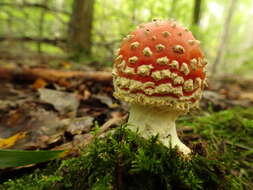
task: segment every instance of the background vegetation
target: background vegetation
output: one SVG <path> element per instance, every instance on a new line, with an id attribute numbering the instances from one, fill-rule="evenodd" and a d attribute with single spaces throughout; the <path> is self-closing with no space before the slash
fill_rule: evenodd
<path id="1" fill-rule="evenodd" d="M 253 79 L 253 0 L 74 0 L 0 0 L 0 155 L 0 190 L 45 189 L 115 189 L 127 189 L 127 185 L 133 189 L 139 189 L 148 184 L 147 189 L 198 189 L 252 189 L 253 185 Z M 120 123 L 126 122 L 128 109 L 126 103 L 114 99 L 111 69 L 115 52 L 119 46 L 121 39 L 134 29 L 138 24 L 151 21 L 153 18 L 174 19 L 191 30 L 201 44 L 209 63 L 208 75 L 218 75 L 208 81 L 209 87 L 204 91 L 199 110 L 182 117 L 178 120 L 178 133 L 182 141 L 193 150 L 192 160 L 182 159 L 175 150 L 165 149 L 154 137 L 147 141 L 120 127 Z M 39 164 L 35 163 L 51 160 L 56 157 L 61 159 L 47 163 Z M 63 153 L 49 150 L 68 150 Z M 110 129 L 116 133 L 107 136 Z"/>
<path id="2" fill-rule="evenodd" d="M 252 74 L 253 62 L 252 64 L 253 54 L 253 23 L 252 19 L 253 11 L 253 2 L 249 0 L 223 0 L 161 0 L 157 1 L 153 0 L 65 0 L 1 0 L 0 5 L 0 58 L 13 57 L 13 55 L 19 57 L 25 57 L 33 55 L 50 55 L 56 58 L 68 55 L 72 60 L 83 61 L 97 61 L 108 65 L 112 64 L 114 51 L 116 50 L 122 37 L 135 28 L 137 24 L 150 21 L 153 18 L 160 18 L 165 19 L 174 18 L 181 23 L 193 30 L 194 35 L 202 42 L 202 46 L 210 63 L 210 67 L 214 65 L 213 71 L 230 72 L 238 72 L 248 74 Z"/>

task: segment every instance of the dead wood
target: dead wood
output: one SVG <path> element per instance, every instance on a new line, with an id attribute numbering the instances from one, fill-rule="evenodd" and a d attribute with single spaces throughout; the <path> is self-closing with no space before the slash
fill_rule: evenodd
<path id="1" fill-rule="evenodd" d="M 111 82 L 112 78 L 111 72 L 105 71 L 65 71 L 53 69 L 43 68 L 18 67 L 2 67 L 4 66 L 0 67 L 0 79 L 9 80 L 24 80 L 33 81 L 39 78 L 40 78 L 48 82 L 54 82 L 59 83 L 59 82 L 68 80 L 72 79 L 76 79 L 86 81 L 88 81 Z"/>

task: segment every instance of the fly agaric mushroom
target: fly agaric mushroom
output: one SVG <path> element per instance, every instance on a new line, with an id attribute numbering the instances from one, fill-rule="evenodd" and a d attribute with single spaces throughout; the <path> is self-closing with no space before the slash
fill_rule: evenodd
<path id="1" fill-rule="evenodd" d="M 131 105 L 128 122 L 131 130 L 137 131 L 145 138 L 158 134 L 158 139 L 166 146 L 176 147 L 185 154 L 189 154 L 191 150 L 181 142 L 177 135 L 175 121 L 179 115 L 186 113 L 192 108 L 198 107 L 198 103 L 201 97 L 206 81 L 205 65 L 207 63 L 199 46 L 200 42 L 195 39 L 190 31 L 173 21 L 161 21 L 155 20 L 155 21 L 140 25 L 137 29 L 125 38 L 122 43 L 115 60 L 113 72 L 113 79 L 115 91 L 113 95 L 117 98 L 127 102 Z"/>

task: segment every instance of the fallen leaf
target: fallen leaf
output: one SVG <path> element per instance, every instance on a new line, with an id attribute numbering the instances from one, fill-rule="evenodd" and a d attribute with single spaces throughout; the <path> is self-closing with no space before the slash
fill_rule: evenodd
<path id="1" fill-rule="evenodd" d="M 69 112 L 76 112 L 79 105 L 79 100 L 76 95 L 75 95 L 72 93 L 63 92 L 54 90 L 46 89 L 39 89 L 40 97 L 41 100 L 48 103 L 53 105 L 56 110 L 62 114 L 65 114 Z"/>
<path id="2" fill-rule="evenodd" d="M 92 97 L 97 99 L 101 101 L 100 102 L 106 105 L 110 108 L 115 108 L 116 105 L 117 107 L 117 104 L 114 104 L 112 100 L 113 99 L 108 96 L 109 95 L 103 94 L 99 94 L 95 95 L 92 95 Z"/>
<path id="3" fill-rule="evenodd" d="M 16 149 L 32 149 L 47 148 L 51 143 L 62 142 L 64 134 L 66 129 L 66 125 L 64 125 L 56 112 L 44 109 L 44 108 L 33 103 L 24 103 L 14 110 L 11 110 L 5 114 L 2 115 L 4 119 L 0 120 L 0 138 L 8 138 L 16 134 L 21 131 L 26 132 L 26 136 L 14 144 L 11 148 Z M 22 115 L 15 122 L 7 123 L 12 117 L 10 113 L 14 113 L 18 112 Z"/>
<path id="4" fill-rule="evenodd" d="M 18 140 L 22 139 L 26 136 L 26 132 L 21 132 L 19 133 L 18 133 L 10 137 L 5 139 L 1 138 L 0 139 L 0 148 L 9 148 L 13 146 Z"/>
<path id="5" fill-rule="evenodd" d="M 240 97 L 242 99 L 248 99 L 253 102 L 253 92 L 241 92 Z"/>
<path id="6" fill-rule="evenodd" d="M 37 80 L 33 83 L 32 88 L 33 90 L 37 90 L 41 88 L 44 88 L 47 84 L 47 83 L 44 79 L 40 78 L 36 79 Z"/>
<path id="7" fill-rule="evenodd" d="M 89 116 L 84 116 L 86 117 L 83 117 L 71 119 L 67 122 L 68 124 L 67 130 L 65 130 L 73 135 L 75 135 L 89 132 L 93 123 L 94 118 Z"/>

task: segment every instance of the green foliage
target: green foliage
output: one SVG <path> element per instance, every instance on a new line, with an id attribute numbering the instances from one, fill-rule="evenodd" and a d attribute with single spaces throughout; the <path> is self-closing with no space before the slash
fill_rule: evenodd
<path id="1" fill-rule="evenodd" d="M 52 176 L 53 172 L 51 171 L 56 171 L 59 166 L 59 162 L 53 162 L 48 164 L 47 168 L 43 169 L 35 169 L 35 170 L 32 174 L 26 175 L 25 174 L 22 178 L 18 178 L 15 180 L 9 180 L 3 185 L 0 184 L 0 189 L 3 190 L 7 190 L 5 189 L 12 190 L 45 190 L 49 189 L 54 188 L 54 184 L 61 181 L 63 178 L 64 177 L 53 175 Z"/>
<path id="2" fill-rule="evenodd" d="M 252 75 L 251 71 L 253 71 L 253 61 L 252 63 L 253 57 L 253 47 L 250 48 L 244 52 L 247 53 L 247 57 L 245 61 L 241 64 L 241 66 L 235 69 L 235 72 L 241 75 L 251 77 Z M 238 54 L 233 55 L 236 56 L 238 56 Z"/>
<path id="3" fill-rule="evenodd" d="M 247 146 L 253 147 L 253 142 L 246 138 L 248 137 L 252 137 L 253 135 L 253 108 L 245 109 L 239 108 L 235 108 L 231 110 L 226 110 L 221 112 L 215 113 L 213 113 L 207 117 L 201 117 L 196 119 L 196 125 L 198 125 L 197 132 L 201 134 L 205 137 L 209 139 L 214 138 L 214 136 L 222 138 L 226 137 L 226 139 L 231 139 L 233 142 L 238 143 L 244 143 L 246 147 Z M 212 131 L 211 135 L 210 131 Z"/>
<path id="4" fill-rule="evenodd" d="M 214 61 L 217 54 L 217 48 L 220 42 L 225 19 L 230 1 L 226 0 L 222 1 L 217 0 L 205 1 L 202 0 L 200 25 L 196 26 L 192 26 L 192 22 L 194 7 L 194 1 L 184 0 L 108 0 L 96 0 L 95 3 L 92 38 L 93 45 L 92 49 L 93 57 L 96 61 L 100 61 L 108 65 L 112 65 L 113 56 L 114 52 L 119 46 L 121 39 L 135 28 L 137 24 L 150 21 L 153 18 L 159 18 L 163 19 L 174 18 L 184 25 L 192 29 L 194 35 L 201 41 L 201 45 L 210 63 Z M 24 4 L 40 4 L 46 1 L 40 1 L 0 0 L 5 5 L 1 5 L 0 18 L 0 36 L 7 37 L 19 37 L 44 38 L 53 39 L 57 38 L 66 39 L 68 32 L 68 24 L 71 14 L 73 0 L 56 1 L 48 0 L 46 4 L 47 9 L 39 8 L 39 6 L 21 6 Z M 238 2 L 234 16 L 232 20 L 229 37 L 229 41 L 225 48 L 226 50 L 224 58 L 225 62 L 222 66 L 225 68 L 230 67 L 225 71 L 246 72 L 251 73 L 253 51 L 252 50 L 252 42 L 253 38 L 248 34 L 252 34 L 252 1 L 248 0 Z M 24 49 L 26 53 L 40 51 L 49 54 L 65 54 L 63 45 L 56 47 L 51 44 L 41 43 L 42 49 L 38 48 L 38 43 L 34 42 L 20 43 L 12 42 L 11 44 L 1 42 L 1 48 L 11 51 L 21 51 L 24 55 Z M 44 21 L 41 22 L 42 15 L 44 15 Z M 86 56 L 80 58 L 86 59 Z"/>
<path id="5" fill-rule="evenodd" d="M 31 188 L 36 190 L 57 189 L 61 190 L 70 189 L 92 189 L 96 190 L 117 189 L 151 189 L 205 189 L 226 189 L 233 190 L 244 189 L 240 179 L 232 175 L 230 169 L 226 166 L 228 165 L 223 158 L 208 158 L 198 155 L 193 155 L 190 160 L 178 153 L 175 149 L 167 148 L 157 142 L 157 137 L 153 137 L 149 140 L 145 140 L 141 138 L 135 133 L 129 131 L 123 126 L 118 129 L 112 134 L 103 139 L 98 139 L 85 150 L 84 149 L 80 157 L 63 160 L 58 169 L 54 169 L 49 173 L 51 166 L 44 170 L 36 171 L 21 178 L 10 180 L 2 184 L 0 188 L 7 190 L 23 190 Z"/>
<path id="6" fill-rule="evenodd" d="M 9 180 L 11 181 L 6 182 L 6 186 L 2 186 L 2 188 L 0 184 L 0 188 L 4 189 L 13 190 L 37 190 L 50 189 L 54 186 L 51 186 L 62 180 L 62 177 L 51 175 L 45 176 L 38 173 L 35 173 L 20 179 L 18 179 L 15 181 Z M 28 180 L 31 183 L 27 183 Z"/>

